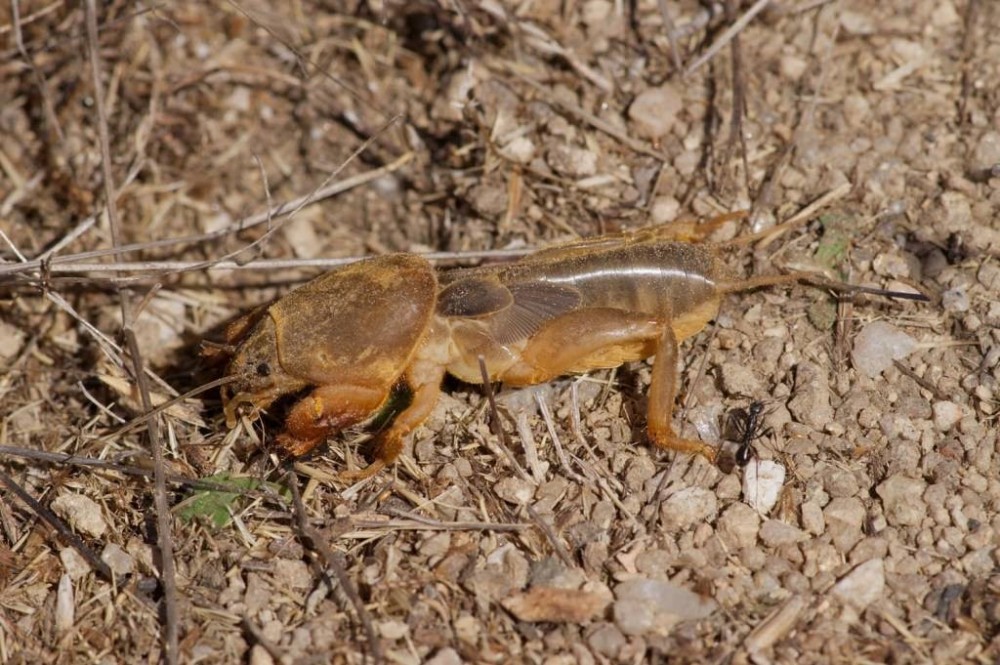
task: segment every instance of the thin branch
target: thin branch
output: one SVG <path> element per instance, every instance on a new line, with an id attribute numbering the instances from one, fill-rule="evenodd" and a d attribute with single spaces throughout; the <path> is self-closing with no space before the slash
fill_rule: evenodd
<path id="1" fill-rule="evenodd" d="M 810 101 L 800 110 L 791 141 L 783 150 L 781 156 L 759 190 L 752 206 L 751 220 L 757 219 L 763 209 L 772 207 L 775 189 L 785 170 L 790 163 L 804 132 L 812 127 L 816 107 L 825 87 L 829 69 L 825 65 L 832 60 L 832 51 L 837 42 L 840 26 L 838 21 L 833 30 L 828 49 L 823 57 L 819 59 L 819 77 Z M 814 26 L 818 26 L 818 21 L 822 6 L 817 11 Z M 800 92 L 805 84 L 804 77 L 799 83 Z M 762 249 L 774 238 L 771 238 L 758 249 Z M 816 43 L 816 31 L 815 27 L 812 42 Z"/>
<path id="2" fill-rule="evenodd" d="M 303 545 L 315 550 L 321 556 L 326 568 L 332 570 L 342 590 L 352 604 L 366 634 L 373 659 L 377 663 L 384 662 L 381 646 L 370 616 L 359 594 L 347 572 L 343 555 L 334 552 L 329 546 L 324 538 L 309 525 L 306 511 L 294 471 L 289 471 L 286 475 L 286 483 L 292 495 L 295 517 Z"/>
<path id="3" fill-rule="evenodd" d="M 111 248 L 107 248 L 63 256 L 57 256 L 49 258 L 49 268 L 55 270 L 55 266 L 69 262 L 75 262 L 135 252 L 187 244 L 197 245 L 227 237 L 245 230 L 294 213 L 306 206 L 331 197 L 372 181 L 397 170 L 413 159 L 414 153 L 407 153 L 390 164 L 353 177 L 323 185 L 311 193 L 287 202 L 276 207 L 259 212 L 224 228 L 210 233 L 136 243 L 118 245 Z M 0 276 L 11 273 L 19 273 L 28 270 L 39 270 L 44 266 L 40 257 L 20 264 L 0 265 Z M 99 213 L 92 216 L 95 220 Z"/>
<path id="4" fill-rule="evenodd" d="M 748 157 L 748 151 L 745 133 L 743 129 L 743 122 L 747 113 L 746 84 L 741 45 L 739 34 L 735 34 L 731 42 L 731 68 L 733 104 L 730 122 L 730 131 L 727 150 L 726 162 L 728 165 L 730 152 L 738 141 L 740 146 L 743 169 L 744 183 L 747 194 L 751 196 L 750 171 Z M 735 0 L 726 0 L 726 14 L 735 14 L 736 9 Z"/>
<path id="5" fill-rule="evenodd" d="M 44 112 L 47 123 L 56 135 L 59 143 L 63 143 L 66 140 L 54 108 L 44 77 L 25 48 L 21 28 L 21 22 L 19 6 L 19 0 L 10 0 L 13 31 L 17 50 L 31 71 L 43 103 Z"/>
<path id="6" fill-rule="evenodd" d="M 142 478 L 150 478 L 153 472 L 147 467 L 122 464 L 100 459 L 64 453 L 57 453 L 23 447 L 0 445 L 0 455 L 10 456 L 42 463 L 85 468 Z M 267 489 L 248 489 L 209 480 L 190 478 L 175 474 L 167 474 L 167 483 L 191 490 L 209 492 L 222 492 L 252 499 L 263 499 L 284 505 L 280 497 L 274 492 Z"/>
<path id="7" fill-rule="evenodd" d="M 60 536 L 82 556 L 92 568 L 108 581 L 113 581 L 114 577 L 108 565 L 75 534 L 64 524 L 62 520 L 49 509 L 36 500 L 11 477 L 0 469 L 0 482 L 27 505 L 32 512 L 58 532 Z"/>
<path id="8" fill-rule="evenodd" d="M 571 568 L 575 567 L 575 563 L 559 539 L 553 527 L 536 511 L 534 507 L 528 504 L 527 511 L 535 523 L 545 536 L 553 550 L 566 566 Z"/>
<path id="9" fill-rule="evenodd" d="M 171 665 L 179 663 L 179 618 L 170 513 L 167 497 L 164 460 L 158 419 L 154 418 L 147 424 L 153 459 L 154 475 L 153 500 L 156 514 L 158 543 L 164 599 L 164 660 Z M 108 129 L 103 87 L 101 83 L 101 69 L 96 5 L 95 0 L 85 2 L 88 49 L 97 115 L 104 191 L 113 246 L 119 246 L 122 240 L 118 217 Z M 121 290 L 120 295 L 126 344 L 133 363 L 135 379 L 139 389 L 143 410 L 149 412 L 152 408 L 148 379 L 133 326 L 133 316 L 129 291 Z"/>
<path id="10" fill-rule="evenodd" d="M 666 0 L 657 0 L 657 5 L 665 28 L 673 63 L 678 72 L 683 72 L 683 63 L 678 42 L 678 33 L 676 25 L 669 10 Z"/>
<path id="11" fill-rule="evenodd" d="M 241 625 L 255 643 L 259 645 L 271 656 L 273 660 L 282 665 L 292 662 L 290 656 L 284 649 L 267 638 L 264 634 L 262 630 L 258 628 L 248 616 L 244 615 L 241 619 Z"/>
<path id="12" fill-rule="evenodd" d="M 513 454 L 508 436 L 502 425 L 495 399 L 493 388 L 484 357 L 480 355 L 478 360 L 483 386 L 483 390 L 487 398 L 491 414 L 490 427 L 501 442 L 499 447 L 508 461 L 522 479 L 531 481 L 532 479 L 517 461 Z"/>
<path id="13" fill-rule="evenodd" d="M 512 75 L 532 88 L 548 103 L 555 106 L 585 122 L 597 130 L 611 137 L 634 151 L 662 161 L 670 161 L 664 154 L 649 145 L 630 136 L 618 127 L 585 110 L 578 105 L 569 103 L 552 93 L 548 87 L 532 79 L 508 65 L 508 63 L 494 63 L 505 68 Z"/>
<path id="14" fill-rule="evenodd" d="M 962 72 L 961 81 L 961 92 L 957 106 L 958 118 L 958 125 L 963 126 L 968 124 L 967 108 L 973 89 L 974 75 L 973 75 L 976 51 L 976 29 L 979 22 L 980 6 L 979 0 L 969 0 L 965 9 L 963 25 L 961 67 Z"/>
<path id="15" fill-rule="evenodd" d="M 155 261 L 121 262 L 113 264 L 77 262 L 51 264 L 46 271 L 50 274 L 113 273 L 121 272 L 140 273 L 179 273 L 199 270 L 218 271 L 256 271 L 267 272 L 276 270 L 317 268 L 330 269 L 363 260 L 364 256 L 303 259 L 262 259 L 247 263 L 232 261 L 220 261 L 207 267 L 204 262 L 188 261 Z M 485 259 L 492 260 L 505 260 L 522 257 L 536 250 L 530 249 L 495 249 L 479 251 L 431 252 L 417 254 L 432 262 L 476 261 Z M 29 262 L 0 267 L 0 280 L 6 275 L 34 272 Z M 101 278 L 101 282 L 122 283 L 122 279 L 130 280 L 135 278 Z M 144 275 L 141 279 L 151 279 L 157 275 Z"/>
<path id="16" fill-rule="evenodd" d="M 685 75 L 689 76 L 709 61 L 738 34 L 769 4 L 770 0 L 758 0 L 743 15 L 721 34 L 717 40 L 700 56 L 688 66 Z"/>

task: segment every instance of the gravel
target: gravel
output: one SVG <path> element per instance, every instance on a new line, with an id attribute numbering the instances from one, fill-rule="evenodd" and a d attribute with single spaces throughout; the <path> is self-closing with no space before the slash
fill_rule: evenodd
<path id="1" fill-rule="evenodd" d="M 658 3 L 576 3 L 361 3 L 355 8 L 272 3 L 266 16 L 224 11 L 208 2 L 158 6 L 156 21 L 97 4 L 120 242 L 176 239 L 219 230 L 227 236 L 122 255 L 131 260 L 211 261 L 237 251 L 244 270 L 194 269 L 130 282 L 138 341 L 155 403 L 191 392 L 157 416 L 170 475 L 265 480 L 252 495 L 225 499 L 234 520 L 224 528 L 170 514 L 180 596 L 181 659 L 194 662 L 373 661 L 357 609 L 319 573 L 339 567 L 357 588 L 388 663 L 859 662 L 996 662 L 1000 461 L 996 415 L 1000 389 L 1000 117 L 994 83 L 1000 76 L 996 3 L 946 0 L 842 0 L 802 13 L 772 4 L 707 64 L 681 77 Z M 715 321 L 681 343 L 673 424 L 679 435 L 734 449 L 723 437 L 725 414 L 756 399 L 766 403 L 768 435 L 756 441 L 758 459 L 730 471 L 650 446 L 645 433 L 651 365 L 645 361 L 546 382 L 536 393 L 497 385 L 499 414 L 491 414 L 480 387 L 449 379 L 434 410 L 393 467 L 348 490 L 335 474 L 367 452 L 352 429 L 295 466 L 313 539 L 302 538 L 285 496 L 283 460 L 273 455 L 284 406 L 227 429 L 216 392 L 195 392 L 221 372 L 199 362 L 201 340 L 221 341 L 225 321 L 283 294 L 318 268 L 260 269 L 260 259 L 337 258 L 404 251 L 522 250 L 604 232 L 752 208 L 754 219 L 729 222 L 719 237 L 738 237 L 796 218 L 781 236 L 718 250 L 732 278 L 803 270 L 874 287 L 923 291 L 929 304 L 797 286 L 725 294 Z M 18 638 L 4 643 L 13 661 L 87 660 L 102 652 L 142 661 L 163 659 L 161 572 L 150 479 L 63 461 L 65 456 L 146 465 L 151 443 L 122 342 L 121 293 L 103 280 L 111 273 L 61 274 L 72 254 L 109 249 L 92 74 L 86 59 L 85 6 L 71 3 L 54 12 L 22 12 L 24 55 L 8 48 L 6 70 L 33 75 L 0 77 L 3 106 L 0 264 L 18 275 L 0 280 L 0 390 L 5 404 L 3 471 L 70 527 L 130 585 L 123 595 L 61 539 L 41 533 L 34 509 L 16 501 L 3 511 L 0 588 Z M 732 21 L 711 2 L 668 2 L 686 69 Z M 332 176 L 342 190 L 255 228 L 237 229 L 241 219 L 323 188 Z M 747 113 L 731 128 L 737 46 Z M 205 493 L 188 484 L 170 483 L 168 501 L 199 504 Z M 16 265 L 56 247 L 51 273 Z M 491 423 L 508 430 L 503 454 Z"/>
<path id="2" fill-rule="evenodd" d="M 851 355 L 854 368 L 872 378 L 875 378 L 892 365 L 893 360 L 901 360 L 913 352 L 917 345 L 917 340 L 892 324 L 884 321 L 875 321 L 865 326 L 856 337 Z"/>

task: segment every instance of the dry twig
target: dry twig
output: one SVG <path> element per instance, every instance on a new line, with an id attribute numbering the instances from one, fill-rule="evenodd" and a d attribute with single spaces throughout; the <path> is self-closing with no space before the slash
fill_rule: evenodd
<path id="1" fill-rule="evenodd" d="M 171 516 L 167 499 L 164 460 L 158 420 L 154 418 L 147 424 L 154 465 L 154 480 L 153 497 L 157 523 L 158 547 L 160 551 L 161 581 L 163 587 L 165 632 L 163 640 L 165 662 L 174 664 L 179 662 L 179 619 L 173 550 Z M 96 4 L 94 0 L 87 0 L 85 6 L 89 56 L 96 106 L 104 190 L 112 239 L 115 246 L 121 244 L 121 233 L 118 220 L 116 201 L 117 193 L 113 179 L 110 144 L 101 75 Z M 119 292 L 123 319 L 123 329 L 144 411 L 153 409 L 143 361 L 133 326 L 134 319 L 130 293 L 124 289 Z"/>

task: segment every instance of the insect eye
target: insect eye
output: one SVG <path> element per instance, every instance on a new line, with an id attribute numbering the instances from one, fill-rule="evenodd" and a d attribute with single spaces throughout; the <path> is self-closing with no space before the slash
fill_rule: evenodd
<path id="1" fill-rule="evenodd" d="M 269 364 L 265 362 L 262 362 L 257 365 L 256 370 L 257 374 L 262 377 L 266 377 L 270 375 L 271 371 Z"/>

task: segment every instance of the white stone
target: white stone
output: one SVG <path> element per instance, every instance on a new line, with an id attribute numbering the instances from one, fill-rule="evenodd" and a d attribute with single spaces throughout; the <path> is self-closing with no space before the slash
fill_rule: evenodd
<path id="1" fill-rule="evenodd" d="M 709 616 L 717 607 L 715 601 L 665 581 L 640 578 L 624 582 L 615 589 L 616 600 L 613 608 L 614 620 L 619 629 L 626 635 L 667 634 L 676 623 L 686 620 L 700 619 Z"/>
<path id="2" fill-rule="evenodd" d="M 786 468 L 778 462 L 771 460 L 753 460 L 744 468 L 743 477 L 743 495 L 745 502 L 762 515 L 768 515 L 776 504 L 783 488 L 786 475 Z"/>
<path id="3" fill-rule="evenodd" d="M 657 140 L 668 134 L 676 121 L 677 116 L 683 107 L 683 99 L 677 88 L 669 83 L 659 87 L 647 89 L 638 95 L 629 108 L 628 113 L 636 133 L 644 138 Z"/>
<path id="4" fill-rule="evenodd" d="M 51 507 L 55 513 L 64 519 L 77 531 L 94 538 L 100 538 L 107 531 L 107 524 L 103 516 L 100 505 L 88 497 L 80 494 L 66 492 L 56 497 L 52 502 Z"/>
<path id="5" fill-rule="evenodd" d="M 661 506 L 661 513 L 665 527 L 672 531 L 682 529 L 700 523 L 713 520 L 717 513 L 717 496 L 710 490 L 699 487 L 687 487 L 673 494 L 665 500 Z"/>
<path id="6" fill-rule="evenodd" d="M 882 596 L 885 590 L 885 571 L 883 559 L 872 559 L 859 565 L 838 581 L 832 590 L 832 594 L 859 611 L 863 610 Z"/>
<path id="7" fill-rule="evenodd" d="M 918 341 L 890 323 L 883 321 L 874 321 L 864 327 L 856 337 L 852 351 L 852 363 L 857 370 L 872 378 L 876 378 L 896 360 L 904 358 L 916 349 Z"/>

